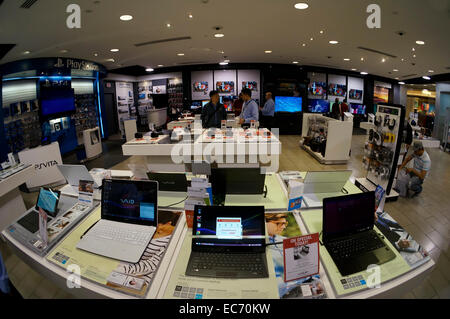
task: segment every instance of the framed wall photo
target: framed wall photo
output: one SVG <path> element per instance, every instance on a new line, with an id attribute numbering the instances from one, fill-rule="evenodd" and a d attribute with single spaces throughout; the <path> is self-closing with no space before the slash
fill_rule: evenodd
<path id="1" fill-rule="evenodd" d="M 345 97 L 347 92 L 347 88 L 346 85 L 339 84 L 329 83 L 328 88 L 328 95 L 333 96 L 340 96 Z"/>
<path id="2" fill-rule="evenodd" d="M 363 94 L 362 90 L 351 89 L 349 92 L 349 99 L 357 100 L 361 100 L 362 98 L 362 92 Z"/>
<path id="3" fill-rule="evenodd" d="M 308 89 L 309 93 L 314 96 L 324 96 L 326 92 L 326 83 L 324 82 L 320 82 L 316 81 L 309 84 Z"/>
<path id="4" fill-rule="evenodd" d="M 220 93 L 230 93 L 234 92 L 234 81 L 219 81 L 217 82 L 216 83 L 216 90 Z"/>
<path id="5" fill-rule="evenodd" d="M 257 82 L 255 81 L 243 81 L 242 84 L 242 88 L 247 88 L 251 90 L 252 91 L 258 91 Z"/>
<path id="6" fill-rule="evenodd" d="M 196 92 L 204 92 L 208 91 L 208 82 L 206 81 L 201 81 L 199 82 L 194 82 L 193 85 L 193 91 Z"/>

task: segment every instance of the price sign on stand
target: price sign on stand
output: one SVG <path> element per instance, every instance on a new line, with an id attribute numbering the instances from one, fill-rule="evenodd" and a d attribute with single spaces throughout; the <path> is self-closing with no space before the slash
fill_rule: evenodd
<path id="1" fill-rule="evenodd" d="M 47 224 L 48 216 L 46 212 L 41 208 L 39 206 L 39 232 L 43 246 L 47 246 L 48 242 Z"/>
<path id="2" fill-rule="evenodd" d="M 319 233 L 290 238 L 283 240 L 284 275 L 284 281 L 287 282 L 315 275 L 319 273 Z"/>
<path id="3" fill-rule="evenodd" d="M 93 198 L 94 186 L 94 182 L 92 181 L 80 180 L 79 183 L 79 196 L 78 201 L 92 208 L 94 199 Z"/>

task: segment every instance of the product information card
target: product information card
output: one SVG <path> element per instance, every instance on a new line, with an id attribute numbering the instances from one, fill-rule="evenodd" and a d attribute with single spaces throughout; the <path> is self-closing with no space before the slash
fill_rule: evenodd
<path id="1" fill-rule="evenodd" d="M 79 202 L 90 207 L 94 206 L 93 205 L 94 197 L 93 195 L 94 191 L 94 182 L 92 181 L 80 180 L 79 183 Z"/>
<path id="2" fill-rule="evenodd" d="M 314 275 L 319 274 L 319 233 L 297 237 L 290 238 L 283 240 L 284 266 L 284 281 L 287 282 Z"/>

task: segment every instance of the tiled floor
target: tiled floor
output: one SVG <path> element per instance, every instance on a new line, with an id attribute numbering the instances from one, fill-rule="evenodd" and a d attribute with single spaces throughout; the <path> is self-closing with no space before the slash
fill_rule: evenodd
<path id="1" fill-rule="evenodd" d="M 430 276 L 414 289 L 403 296 L 398 296 L 404 298 L 450 298 L 450 252 L 449 248 L 450 232 L 450 197 L 447 193 L 450 189 L 450 154 L 436 149 L 428 149 L 432 162 L 432 169 L 424 184 L 424 190 L 422 194 L 413 199 L 406 199 L 400 198 L 397 202 L 387 203 L 385 207 L 388 212 L 429 251 L 436 265 Z M 338 165 L 328 166 L 320 164 L 298 146 L 299 136 L 281 136 L 282 146 L 282 154 L 280 158 L 280 170 L 298 170 L 302 171 L 340 169 L 352 169 L 354 177 L 361 177 L 365 176 L 361 161 L 365 136 L 354 134 L 352 142 L 352 152 L 351 159 L 347 165 Z M 73 296 L 62 290 L 36 272 L 14 255 L 10 251 L 4 243 L 0 241 L 0 250 L 4 258 L 11 280 L 22 295 L 26 298 L 73 298 Z M 115 169 L 128 169 L 127 164 L 132 163 L 145 163 L 143 158 L 133 156 L 114 166 Z M 32 206 L 36 198 L 36 194 L 24 194 L 24 199 L 28 207 Z M 108 159 L 99 159 L 104 161 L 108 163 Z M 117 161 L 117 153 L 113 161 Z"/>

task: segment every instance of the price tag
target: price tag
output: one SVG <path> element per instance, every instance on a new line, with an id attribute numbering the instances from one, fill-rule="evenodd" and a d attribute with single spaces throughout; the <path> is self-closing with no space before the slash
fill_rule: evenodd
<path id="1" fill-rule="evenodd" d="M 92 181 L 80 180 L 79 183 L 79 194 L 78 201 L 92 208 L 94 199 L 93 198 L 94 186 L 94 182 Z"/>
<path id="2" fill-rule="evenodd" d="M 315 275 L 319 273 L 319 233 L 290 238 L 283 240 L 284 273 L 284 281 L 287 282 Z"/>

